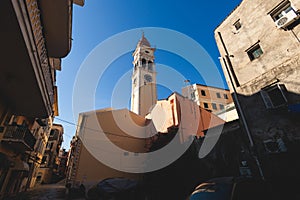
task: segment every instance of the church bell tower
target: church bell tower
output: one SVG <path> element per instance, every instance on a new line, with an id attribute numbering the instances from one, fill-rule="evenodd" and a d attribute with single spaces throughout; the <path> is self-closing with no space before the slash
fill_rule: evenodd
<path id="1" fill-rule="evenodd" d="M 150 111 L 152 107 L 156 104 L 157 100 L 156 81 L 156 73 L 154 61 L 155 57 L 154 56 L 155 48 L 152 48 L 149 42 L 143 34 L 141 39 L 139 41 L 133 54 L 134 59 L 133 64 L 132 84 L 131 101 L 131 111 L 143 116 L 147 115 Z"/>

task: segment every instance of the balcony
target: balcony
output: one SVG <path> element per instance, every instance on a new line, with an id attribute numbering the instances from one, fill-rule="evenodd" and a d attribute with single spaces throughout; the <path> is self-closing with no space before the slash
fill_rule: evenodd
<path id="1" fill-rule="evenodd" d="M 1 59 L 0 70 L 0 95 L 11 109 L 14 114 L 37 118 L 46 118 L 53 114 L 53 107 L 55 95 L 54 84 L 54 71 L 56 68 L 49 61 L 49 57 L 56 58 L 60 58 L 65 56 L 70 52 L 71 44 L 71 29 L 72 7 L 72 0 L 0 0 L 0 24 L 1 28 L 0 35 L 1 51 L 0 55 Z"/>
<path id="2" fill-rule="evenodd" d="M 5 131 L 1 142 L 5 145 L 7 145 L 18 151 L 32 151 L 36 142 L 36 139 L 28 128 L 23 126 L 17 125 L 10 125 L 8 126 L 7 126 Z"/>
<path id="3" fill-rule="evenodd" d="M 47 47 L 49 57 L 60 58 L 64 57 L 70 52 L 71 46 L 71 39 L 72 17 L 72 0 L 39 0 L 38 2 L 40 10 L 41 21 L 43 22 L 43 26 L 46 45 Z M 25 0 L 28 2 L 34 2 L 37 0 Z"/>

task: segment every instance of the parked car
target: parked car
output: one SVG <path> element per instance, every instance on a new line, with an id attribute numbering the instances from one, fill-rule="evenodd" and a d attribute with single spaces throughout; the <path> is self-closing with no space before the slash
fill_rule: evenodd
<path id="1" fill-rule="evenodd" d="M 125 178 L 110 178 L 100 181 L 100 182 L 89 189 L 87 195 L 89 200 L 140 200 L 144 199 L 141 185 L 138 181 Z"/>
<path id="2" fill-rule="evenodd" d="M 240 177 L 242 178 L 226 177 L 220 177 L 222 178 L 217 178 L 209 180 L 204 183 L 202 183 L 196 187 L 194 191 L 191 195 L 189 199 L 192 200 L 255 200 L 263 200 L 274 199 L 270 190 L 270 188 L 266 182 L 260 179 L 248 178 Z"/>

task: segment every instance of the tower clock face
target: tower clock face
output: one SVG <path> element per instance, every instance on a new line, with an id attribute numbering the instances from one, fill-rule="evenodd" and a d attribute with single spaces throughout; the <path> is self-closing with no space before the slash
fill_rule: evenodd
<path id="1" fill-rule="evenodd" d="M 145 73 L 144 78 L 147 82 L 152 82 L 152 76 L 148 74 L 146 74 Z"/>

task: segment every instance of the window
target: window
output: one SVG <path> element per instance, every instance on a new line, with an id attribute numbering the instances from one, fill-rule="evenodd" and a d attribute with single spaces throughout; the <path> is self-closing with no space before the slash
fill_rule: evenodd
<path id="1" fill-rule="evenodd" d="M 133 81 L 133 85 L 136 85 L 136 77 Z"/>
<path id="2" fill-rule="evenodd" d="M 149 71 L 153 71 L 153 63 L 154 62 L 150 61 L 148 63 L 148 69 Z"/>
<path id="3" fill-rule="evenodd" d="M 228 95 L 226 94 L 224 94 L 224 99 L 228 99 Z"/>
<path id="4" fill-rule="evenodd" d="M 46 156 L 43 156 L 41 163 L 42 164 L 46 164 L 48 161 L 48 155 L 44 155 Z"/>
<path id="5" fill-rule="evenodd" d="M 217 105 L 214 103 L 212 103 L 212 108 L 215 110 L 217 110 Z"/>
<path id="6" fill-rule="evenodd" d="M 206 96 L 206 92 L 203 90 L 201 90 L 201 94 L 202 96 Z"/>
<path id="7" fill-rule="evenodd" d="M 195 98 L 195 94 L 194 90 L 191 94 L 191 99 L 194 100 Z"/>
<path id="8" fill-rule="evenodd" d="M 208 103 L 204 103 L 204 108 L 209 108 Z"/>
<path id="9" fill-rule="evenodd" d="M 271 86 L 264 89 L 260 91 L 261 96 L 267 109 L 273 108 L 277 108 L 286 105 L 287 101 L 287 99 L 285 95 L 286 88 L 285 87 L 283 84 L 277 84 L 272 86 Z"/>
<path id="10" fill-rule="evenodd" d="M 142 65 L 145 65 L 146 63 L 146 61 L 143 57 L 142 61 Z"/>
<path id="11" fill-rule="evenodd" d="M 238 21 L 236 21 L 233 25 L 237 31 L 238 30 L 241 28 L 241 23 L 239 19 Z"/>
<path id="12" fill-rule="evenodd" d="M 51 130 L 50 135 L 51 136 L 53 136 L 55 132 L 55 130 Z"/>
<path id="13" fill-rule="evenodd" d="M 223 110 L 224 110 L 224 105 L 223 104 L 219 104 L 220 109 Z"/>
<path id="14" fill-rule="evenodd" d="M 254 45 L 247 50 L 246 50 L 249 57 L 251 61 L 260 57 L 263 53 L 263 52 L 259 44 L 258 43 Z"/>
<path id="15" fill-rule="evenodd" d="M 47 146 L 46 148 L 50 150 L 51 150 L 53 146 L 53 142 L 49 142 L 48 141 Z"/>
<path id="16" fill-rule="evenodd" d="M 217 92 L 216 94 L 217 98 L 221 98 L 221 97 L 220 93 Z"/>
<path id="17" fill-rule="evenodd" d="M 145 68 L 146 67 L 146 63 L 147 63 L 145 59 L 143 57 L 142 62 L 142 67 Z"/>

